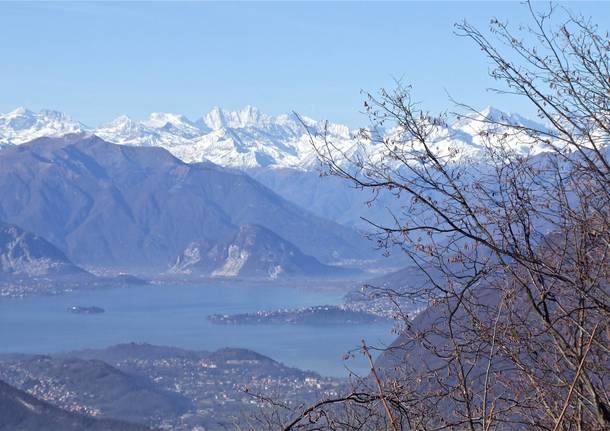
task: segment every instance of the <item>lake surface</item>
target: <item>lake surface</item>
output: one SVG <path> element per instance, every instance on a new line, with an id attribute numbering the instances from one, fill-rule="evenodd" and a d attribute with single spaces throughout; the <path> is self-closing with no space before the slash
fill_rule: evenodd
<path id="1" fill-rule="evenodd" d="M 343 361 L 345 353 L 358 347 L 363 338 L 371 345 L 381 346 L 389 344 L 393 338 L 390 324 L 309 326 L 293 325 L 216 325 L 207 321 L 206 316 L 215 313 L 227 314 L 341 303 L 344 291 L 336 288 L 326 289 L 260 284 L 231 283 L 224 281 L 199 284 L 177 285 L 172 284 L 139 286 L 121 289 L 101 289 L 69 293 L 55 296 L 38 296 L 16 299 L 0 299 L 0 352 L 48 353 L 87 348 L 99 348 L 132 341 L 200 350 L 214 350 L 225 347 L 249 348 L 291 366 L 315 371 L 327 376 L 347 376 L 348 368 L 359 373 L 367 373 L 367 363 L 358 352 L 352 360 Z M 90 315 L 68 313 L 66 309 L 73 305 L 102 307 L 106 313 Z"/>

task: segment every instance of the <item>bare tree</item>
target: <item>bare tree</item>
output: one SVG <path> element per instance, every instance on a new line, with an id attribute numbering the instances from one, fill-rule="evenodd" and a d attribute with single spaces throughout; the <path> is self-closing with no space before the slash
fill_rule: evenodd
<path id="1" fill-rule="evenodd" d="M 274 426 L 285 429 L 489 430 L 493 429 L 610 430 L 609 343 L 610 162 L 608 157 L 610 134 L 610 39 L 591 22 L 562 9 L 539 12 L 529 5 L 531 25 L 514 30 L 500 20 L 491 20 L 490 32 L 483 32 L 465 22 L 455 26 L 457 35 L 472 40 L 492 64 L 491 76 L 498 82 L 497 92 L 515 95 L 534 105 L 545 127 L 499 115 L 481 115 L 464 104 L 454 115 L 479 127 L 476 156 L 457 144 L 443 147 L 440 143 L 453 142 L 447 114 L 431 115 L 412 100 L 410 87 L 400 86 L 394 91 L 367 96 L 365 104 L 372 125 L 360 134 L 364 148 L 375 148 L 374 152 L 347 153 L 325 137 L 311 137 L 326 174 L 342 177 L 373 194 L 392 193 L 404 204 L 391 225 L 374 224 L 380 244 L 400 248 L 413 266 L 426 275 L 425 282 L 399 294 L 401 299 L 428 300 L 429 308 L 412 320 L 407 319 L 400 337 L 372 368 L 371 375 L 354 385 L 353 391 L 335 399 L 323 400 L 289 419 L 280 419 Z"/>

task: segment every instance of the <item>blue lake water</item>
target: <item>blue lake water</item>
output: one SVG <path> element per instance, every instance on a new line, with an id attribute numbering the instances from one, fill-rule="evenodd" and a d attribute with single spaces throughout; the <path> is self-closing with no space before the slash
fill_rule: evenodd
<path id="1" fill-rule="evenodd" d="M 205 316 L 216 313 L 227 314 L 340 303 L 344 292 L 338 289 L 316 289 L 264 284 L 250 284 L 222 282 L 211 282 L 195 285 L 158 285 L 140 286 L 121 289 L 101 289 L 76 292 L 55 296 L 36 296 L 18 299 L 0 299 L 0 352 L 48 353 L 87 348 L 98 348 L 120 343 L 136 341 L 199 350 L 213 350 L 224 347 L 237 347 L 251 349 L 291 366 L 312 370 L 324 375 L 343 376 L 348 374 L 348 368 L 359 373 L 366 373 L 368 368 L 364 359 L 358 352 L 352 360 L 343 361 L 345 353 L 358 347 L 363 337 L 370 345 L 382 346 L 392 342 L 391 324 L 310 326 L 292 325 L 250 325 L 232 326 L 211 324 Z M 68 313 L 66 308 L 73 305 L 101 307 L 107 311 L 102 314 L 88 315 Z"/>

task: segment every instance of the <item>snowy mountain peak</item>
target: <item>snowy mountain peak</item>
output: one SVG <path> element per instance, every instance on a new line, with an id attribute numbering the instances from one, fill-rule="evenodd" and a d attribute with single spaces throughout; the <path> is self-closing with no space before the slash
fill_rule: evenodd
<path id="1" fill-rule="evenodd" d="M 148 119 L 143 122 L 152 127 L 156 128 L 160 128 L 164 127 L 168 124 L 176 125 L 187 124 L 192 124 L 186 117 L 180 114 L 166 113 L 162 113 L 154 112 L 156 113 L 151 113 Z"/>
<path id="2" fill-rule="evenodd" d="M 14 110 L 6 114 L 5 113 L 5 117 L 10 118 L 14 118 L 24 116 L 30 116 L 34 113 L 21 105 L 20 107 L 18 107 Z"/>
<path id="3" fill-rule="evenodd" d="M 14 110 L 5 114 L 0 114 L 0 121 L 22 120 L 25 119 L 33 121 L 39 120 L 40 121 L 53 121 L 62 120 L 76 123 L 71 117 L 61 112 L 53 110 L 43 109 L 38 112 L 32 111 L 24 107 L 19 107 Z"/>
<path id="4" fill-rule="evenodd" d="M 106 124 L 101 127 L 103 128 L 112 126 L 119 127 L 131 124 L 135 123 L 134 122 L 131 117 L 128 116 L 123 114 Z"/>
<path id="5" fill-rule="evenodd" d="M 493 107 L 488 107 L 482 111 L 481 114 L 487 121 L 494 121 L 499 123 L 503 123 L 523 126 L 535 128 L 543 128 L 542 125 L 535 122 L 516 113 L 508 112 L 503 111 Z"/>
<path id="6" fill-rule="evenodd" d="M 209 128 L 205 126 L 202 127 L 194 123 L 183 115 L 170 113 L 152 113 L 147 120 L 143 121 L 142 124 L 147 127 L 154 130 L 158 133 L 163 134 L 173 134 L 182 138 L 191 139 L 199 136 L 205 132 L 210 132 Z"/>
<path id="7" fill-rule="evenodd" d="M 222 128 L 242 128 L 259 125 L 269 122 L 270 117 L 260 113 L 258 109 L 252 106 L 248 105 L 239 111 L 232 111 L 224 110 L 218 107 L 213 108 L 209 113 L 203 116 L 202 123 L 214 131 Z"/>
<path id="8" fill-rule="evenodd" d="M 515 113 L 509 113 L 493 107 L 488 107 L 478 113 L 465 114 L 452 125 L 452 129 L 464 135 L 464 140 L 468 139 L 475 146 L 493 144 L 523 154 L 536 154 L 548 151 L 550 147 L 538 139 L 532 139 L 524 129 L 542 131 L 547 130 L 545 126 Z M 519 126 L 513 129 L 509 126 Z"/>
<path id="9" fill-rule="evenodd" d="M 179 114 L 160 112 L 152 113 L 147 119 L 140 121 L 123 115 L 96 129 L 89 129 L 61 112 L 46 110 L 34 112 L 21 108 L 0 116 L 0 144 L 19 144 L 43 136 L 56 136 L 85 131 L 93 133 L 107 141 L 124 145 L 163 147 L 185 162 L 210 161 L 225 167 L 242 168 L 292 168 L 307 170 L 317 166 L 317 157 L 311 145 L 311 139 L 319 139 L 318 134 L 325 133 L 335 146 L 347 155 L 381 155 L 384 149 L 369 142 L 359 142 L 354 132 L 344 125 L 318 121 L 292 113 L 275 116 L 266 115 L 253 106 L 247 106 L 239 110 L 233 111 L 215 108 L 195 122 Z M 461 154 L 478 155 L 486 135 L 503 132 L 502 128 L 489 122 L 502 122 L 540 129 L 542 126 L 515 114 L 510 114 L 493 107 L 488 107 L 480 112 L 462 116 L 452 126 L 439 128 L 433 135 L 434 145 L 440 152 L 459 147 Z M 526 153 L 545 151 L 542 147 L 532 147 L 528 140 L 518 136 L 507 144 L 518 151 Z M 385 130 L 386 135 L 402 139 L 400 128 Z"/>
<path id="10" fill-rule="evenodd" d="M 482 110 L 480 114 L 482 116 L 485 118 L 492 120 L 498 120 L 505 117 L 510 115 L 508 113 L 496 108 L 492 106 L 488 106 Z"/>
<path id="11" fill-rule="evenodd" d="M 121 115 L 115 119 L 110 122 L 103 125 L 96 130 L 105 135 L 111 134 L 140 133 L 143 131 L 143 128 L 137 121 L 126 115 Z"/>
<path id="12" fill-rule="evenodd" d="M 487 132 L 491 129 L 497 129 L 501 124 L 490 124 L 495 123 L 508 124 L 526 127 L 539 130 L 544 130 L 545 126 L 515 113 L 511 113 L 503 111 L 494 107 L 489 106 L 478 113 L 472 113 L 461 116 L 452 126 L 453 129 L 461 131 L 473 136 L 479 135 L 483 132 Z"/>
<path id="13" fill-rule="evenodd" d="M 0 145 L 15 144 L 20 144 L 44 136 L 59 136 L 70 133 L 77 133 L 87 129 L 84 125 L 65 114 L 58 111 L 48 110 L 42 110 L 35 112 L 19 106 L 18 108 L 6 114 L 0 114 Z"/>

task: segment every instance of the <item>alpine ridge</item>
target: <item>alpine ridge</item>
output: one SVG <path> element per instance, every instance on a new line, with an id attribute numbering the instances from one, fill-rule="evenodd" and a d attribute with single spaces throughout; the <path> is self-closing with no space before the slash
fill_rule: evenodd
<path id="1" fill-rule="evenodd" d="M 162 147 L 185 163 L 211 162 L 222 167 L 243 171 L 285 199 L 312 212 L 318 216 L 365 231 L 371 228 L 362 218 L 392 223 L 394 214 L 401 210 L 400 205 L 392 196 L 379 195 L 375 206 L 368 205 L 371 196 L 336 178 L 320 177 L 318 159 L 311 142 L 321 143 L 323 134 L 338 151 L 348 157 L 380 159 L 390 150 L 385 145 L 360 139 L 358 131 L 339 124 L 330 123 L 292 114 L 269 116 L 250 105 L 238 111 L 229 111 L 217 108 L 193 121 L 182 115 L 167 113 L 153 113 L 145 120 L 137 120 L 124 115 L 97 128 L 89 128 L 63 114 L 53 111 L 32 112 L 21 108 L 8 114 L 0 115 L 0 146 L 10 147 L 40 136 L 56 137 L 76 130 L 99 136 L 106 141 L 122 145 L 142 147 Z M 449 155 L 458 162 L 477 164 L 483 156 L 486 136 L 502 135 L 506 128 L 488 123 L 494 121 L 541 129 L 541 125 L 516 114 L 510 114 L 489 106 L 479 113 L 460 118 L 451 124 L 437 127 L 431 138 L 431 147 L 442 156 Z M 542 145 L 533 146 L 519 136 L 512 136 L 504 143 L 520 154 L 539 154 L 548 150 Z M 402 132 L 398 127 L 374 131 L 382 137 L 401 140 Z"/>
<path id="2" fill-rule="evenodd" d="M 163 147 L 186 163 L 208 161 L 226 167 L 245 169 L 272 167 L 311 170 L 317 168 L 317 161 L 310 140 L 325 133 L 337 148 L 351 156 L 359 152 L 373 155 L 383 151 L 383 147 L 360 142 L 357 137 L 358 131 L 339 124 L 325 122 L 294 114 L 269 116 L 251 105 L 237 111 L 228 111 L 217 107 L 193 122 L 182 115 L 171 113 L 152 113 L 147 119 L 137 120 L 124 115 L 96 128 L 88 127 L 66 115 L 57 111 L 45 110 L 33 112 L 21 107 L 7 114 L 0 114 L 0 145 L 21 144 L 42 136 L 54 137 L 77 132 L 90 132 L 109 142 L 125 145 Z M 476 154 L 479 149 L 481 133 L 486 131 L 489 127 L 484 120 L 499 120 L 526 126 L 543 127 L 516 114 L 506 113 L 490 106 L 479 114 L 460 119 L 445 127 L 435 139 L 439 149 L 450 146 L 457 146 L 467 154 Z M 515 149 L 521 152 L 543 152 L 545 148 L 530 148 L 515 142 Z M 387 136 L 394 136 L 399 132 L 396 128 L 383 131 Z"/>

